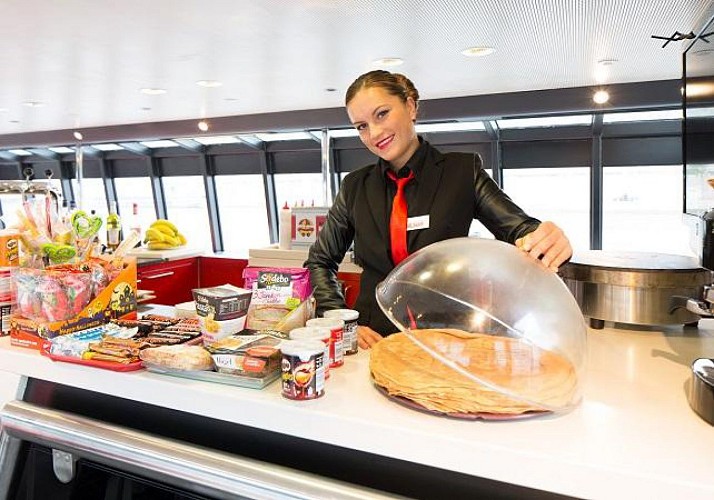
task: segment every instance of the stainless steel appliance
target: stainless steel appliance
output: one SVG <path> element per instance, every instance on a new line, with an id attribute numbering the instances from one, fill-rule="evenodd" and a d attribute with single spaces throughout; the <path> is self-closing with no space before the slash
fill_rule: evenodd
<path id="1" fill-rule="evenodd" d="M 711 315 L 711 302 L 699 301 L 700 297 L 708 297 L 704 286 L 712 284 L 713 272 L 701 267 L 697 258 L 683 256 L 653 253 L 626 252 L 588 251 L 575 254 L 570 262 L 562 266 L 559 273 L 575 297 L 584 315 L 589 318 L 591 328 L 603 328 L 605 321 L 642 325 L 696 324 L 700 317 Z"/>

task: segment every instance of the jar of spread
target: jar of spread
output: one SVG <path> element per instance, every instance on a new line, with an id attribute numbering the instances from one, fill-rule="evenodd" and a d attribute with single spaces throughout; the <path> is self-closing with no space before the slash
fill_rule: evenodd
<path id="1" fill-rule="evenodd" d="M 344 321 L 337 318 L 314 318 L 307 321 L 305 326 L 314 327 L 322 327 L 330 329 L 332 342 L 330 350 L 330 368 L 334 368 L 342 366 L 344 363 L 344 348 L 343 344 L 344 332 Z"/>
<path id="2" fill-rule="evenodd" d="M 359 311 L 348 309 L 336 309 L 327 311 L 322 315 L 326 318 L 338 318 L 344 320 L 344 338 L 343 342 L 345 355 L 349 355 L 356 354 L 358 351 L 358 335 L 357 331 L 358 325 Z"/>
<path id="3" fill-rule="evenodd" d="M 330 349 L 332 341 L 330 329 L 322 327 L 300 327 L 290 331 L 289 336 L 290 340 L 318 340 L 324 344 L 325 378 L 329 378 L 329 367 L 332 361 L 330 358 Z"/>
<path id="4" fill-rule="evenodd" d="M 324 344 L 316 340 L 287 340 L 280 343 L 280 349 L 282 357 L 281 364 L 282 395 L 288 399 L 301 400 L 315 399 L 323 395 L 325 378 L 324 371 Z"/>

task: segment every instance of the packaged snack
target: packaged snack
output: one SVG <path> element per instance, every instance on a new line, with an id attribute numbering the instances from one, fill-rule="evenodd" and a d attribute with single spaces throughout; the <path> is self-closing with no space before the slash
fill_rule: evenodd
<path id="1" fill-rule="evenodd" d="M 245 316 L 248 310 L 252 294 L 251 290 L 241 288 L 228 284 L 207 288 L 192 289 L 195 305 L 196 313 L 202 317 L 208 317 L 214 320 L 219 321 L 231 320 Z"/>
<path id="2" fill-rule="evenodd" d="M 279 370 L 280 353 L 278 349 L 281 340 L 269 335 L 261 334 L 257 335 L 233 335 L 220 340 L 207 347 L 212 356 L 217 372 L 252 377 L 266 377 Z"/>
<path id="3" fill-rule="evenodd" d="M 309 305 L 287 324 L 283 321 L 294 310 L 310 298 L 311 290 L 308 270 L 301 268 L 248 268 L 244 269 L 243 276 L 245 282 L 244 286 L 252 291 L 252 296 L 247 315 L 246 327 L 254 329 L 278 329 L 282 331 L 287 331 L 304 325 L 305 316 L 309 314 Z"/>
<path id="4" fill-rule="evenodd" d="M 159 347 L 143 349 L 140 353 L 140 357 L 142 361 L 156 366 L 169 368 L 176 370 L 211 370 L 213 367 L 211 356 L 202 346 L 180 345 L 169 345 Z"/>

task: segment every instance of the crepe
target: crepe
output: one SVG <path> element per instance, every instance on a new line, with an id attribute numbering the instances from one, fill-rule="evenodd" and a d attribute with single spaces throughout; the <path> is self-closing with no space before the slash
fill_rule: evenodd
<path id="1" fill-rule="evenodd" d="M 376 344 L 371 350 L 370 369 L 374 382 L 390 395 L 405 398 L 435 412 L 464 414 L 485 413 L 515 415 L 533 411 L 541 411 L 569 406 L 574 397 L 577 383 L 575 368 L 567 359 L 556 353 L 544 350 L 523 340 L 450 329 L 411 330 L 411 335 L 430 349 L 492 386 L 478 383 L 421 348 L 405 333 L 394 334 Z"/>

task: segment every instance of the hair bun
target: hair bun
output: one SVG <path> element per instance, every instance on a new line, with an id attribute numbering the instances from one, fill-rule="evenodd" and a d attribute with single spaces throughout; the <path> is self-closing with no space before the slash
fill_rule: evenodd
<path id="1" fill-rule="evenodd" d="M 411 97 L 417 104 L 419 100 L 419 93 L 413 83 L 409 78 L 402 74 L 398 73 L 392 73 L 393 76 L 397 81 L 404 89 L 406 97 Z"/>

